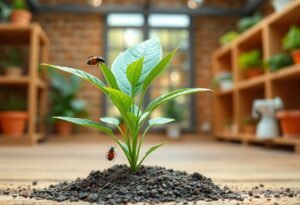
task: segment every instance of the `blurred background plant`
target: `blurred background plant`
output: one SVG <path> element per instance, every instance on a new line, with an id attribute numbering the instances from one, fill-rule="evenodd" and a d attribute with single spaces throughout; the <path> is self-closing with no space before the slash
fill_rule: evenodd
<path id="1" fill-rule="evenodd" d="M 11 10 L 10 6 L 5 3 L 6 2 L 0 1 L 0 22 L 5 22 L 7 21 L 9 16 L 10 16 Z"/>
<path id="2" fill-rule="evenodd" d="M 253 15 L 255 16 L 246 17 L 242 18 L 238 21 L 237 26 L 239 32 L 244 32 L 252 27 L 262 20 L 262 15 L 258 14 Z"/>
<path id="3" fill-rule="evenodd" d="M 239 36 L 239 33 L 235 31 L 230 31 L 226 33 L 220 37 L 219 42 L 222 45 L 226 45 L 230 43 Z"/>
<path id="4" fill-rule="evenodd" d="M 174 122 L 171 123 L 166 125 L 166 132 L 168 137 L 172 139 L 176 139 L 180 137 L 181 133 L 181 128 L 180 123 L 183 119 L 183 112 L 182 107 L 176 100 L 172 100 L 165 104 L 164 109 L 164 116 L 168 117 L 166 118 L 170 118 L 174 119 Z"/>
<path id="5" fill-rule="evenodd" d="M 2 68 L 5 75 L 12 76 L 20 76 L 22 73 L 22 55 L 21 51 L 17 48 L 11 48 L 8 53 L 7 60 L 1 63 L 1 68 Z"/>
<path id="6" fill-rule="evenodd" d="M 269 58 L 267 62 L 267 66 L 268 66 L 271 72 L 273 72 L 279 70 L 279 69 L 287 67 L 293 64 L 293 61 L 291 56 L 287 53 L 279 53 L 275 55 L 274 55 Z"/>

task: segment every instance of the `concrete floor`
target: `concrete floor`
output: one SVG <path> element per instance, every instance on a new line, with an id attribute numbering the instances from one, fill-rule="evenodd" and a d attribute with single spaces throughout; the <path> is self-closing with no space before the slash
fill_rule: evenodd
<path id="1" fill-rule="evenodd" d="M 291 152 L 274 150 L 269 150 L 258 147 L 246 147 L 236 144 L 212 141 L 202 137 L 196 136 L 186 136 L 182 140 L 174 141 L 170 141 L 158 151 L 151 155 L 145 162 L 146 165 L 157 165 L 182 170 L 189 172 L 199 172 L 211 178 L 217 183 L 223 185 L 230 185 L 234 190 L 237 186 L 244 189 L 248 189 L 262 183 L 273 189 L 278 189 L 281 187 L 288 187 L 294 189 L 300 189 L 300 156 Z M 127 163 L 125 158 L 120 149 L 116 146 L 117 156 L 114 162 L 110 162 L 105 159 L 105 155 L 109 147 L 115 145 L 107 137 L 103 136 L 97 137 L 78 136 L 76 137 L 51 140 L 33 147 L 0 147 L 0 188 L 9 186 L 13 188 L 21 184 L 29 184 L 34 180 L 38 180 L 41 188 L 55 181 L 66 180 L 70 180 L 80 177 L 86 177 L 91 170 L 99 169 L 101 170 L 117 164 Z M 159 136 L 146 139 L 144 150 L 157 143 L 169 140 Z M 0 204 L 5 204 L 11 202 L 17 202 L 0 196 Z M 300 202 L 300 198 L 297 199 L 282 201 L 296 204 Z M 18 201 L 21 202 L 32 204 L 32 200 Z"/>

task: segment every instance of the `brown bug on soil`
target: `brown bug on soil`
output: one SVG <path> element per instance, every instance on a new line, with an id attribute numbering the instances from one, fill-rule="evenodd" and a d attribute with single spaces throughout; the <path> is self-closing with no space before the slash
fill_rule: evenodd
<path id="1" fill-rule="evenodd" d="M 114 148 L 115 147 L 110 147 L 109 151 L 108 151 L 106 156 L 107 160 L 111 161 L 115 158 L 116 154 Z"/>
<path id="2" fill-rule="evenodd" d="M 103 57 L 99 56 L 90 56 L 87 61 L 87 64 L 90 65 L 95 65 L 101 63 L 105 63 L 105 61 Z"/>

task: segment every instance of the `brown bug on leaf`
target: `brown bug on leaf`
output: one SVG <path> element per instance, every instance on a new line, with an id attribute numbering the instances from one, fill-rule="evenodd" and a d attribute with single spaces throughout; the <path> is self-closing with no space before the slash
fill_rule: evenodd
<path id="1" fill-rule="evenodd" d="M 114 148 L 115 147 L 110 147 L 109 151 L 108 151 L 106 156 L 107 160 L 111 161 L 115 158 L 116 154 Z"/>
<path id="2" fill-rule="evenodd" d="M 103 57 L 99 56 L 90 56 L 87 61 L 87 64 L 90 65 L 95 65 L 101 63 L 105 63 L 105 59 Z"/>

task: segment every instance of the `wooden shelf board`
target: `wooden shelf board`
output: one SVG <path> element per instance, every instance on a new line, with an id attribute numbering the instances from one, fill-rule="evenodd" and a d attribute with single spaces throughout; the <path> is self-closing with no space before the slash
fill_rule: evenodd
<path id="1" fill-rule="evenodd" d="M 286 145 L 295 145 L 300 146 L 300 137 L 298 138 L 290 138 L 284 137 L 281 137 L 273 139 L 273 143 L 275 144 Z"/>
<path id="2" fill-rule="evenodd" d="M 227 140 L 237 140 L 239 139 L 238 136 L 235 135 L 231 133 L 221 132 L 217 132 L 214 134 L 216 138 L 219 138 Z"/>
<path id="3" fill-rule="evenodd" d="M 214 52 L 214 57 L 216 58 L 220 58 L 226 55 L 230 55 L 231 50 L 232 46 L 232 44 L 227 44 L 229 45 L 225 45 L 220 48 Z"/>
<path id="4" fill-rule="evenodd" d="M 246 43 L 251 43 L 253 42 L 248 40 L 254 37 L 255 38 L 261 34 L 262 33 L 263 23 L 264 22 L 259 22 L 261 23 L 258 23 L 254 26 L 252 27 L 248 30 L 240 35 L 235 41 L 236 44 L 238 45 Z"/>
<path id="5" fill-rule="evenodd" d="M 238 82 L 237 81 L 237 85 L 238 89 L 245 89 L 253 87 L 257 87 L 264 84 L 266 80 L 265 75 L 266 74 L 262 75 L 249 79 Z"/>
<path id="6" fill-rule="evenodd" d="M 270 79 L 273 80 L 280 80 L 293 79 L 297 78 L 300 79 L 300 65 L 298 64 L 294 65 L 293 65 L 286 68 L 281 68 L 283 69 L 274 72 L 270 74 Z"/>
<path id="7" fill-rule="evenodd" d="M 46 43 L 47 39 L 46 35 L 42 30 L 39 24 L 33 23 L 29 25 L 21 26 L 23 25 L 15 25 L 7 23 L 0 23 L 0 44 L 4 44 L 9 45 L 13 44 L 14 45 L 25 44 L 29 44 L 30 40 L 30 36 L 31 32 L 35 29 L 39 32 L 38 33 L 40 39 L 40 42 L 42 45 Z"/>
<path id="8" fill-rule="evenodd" d="M 217 90 L 215 93 L 216 96 L 220 97 L 230 95 L 234 94 L 233 93 L 233 89 L 225 91 L 223 91 Z"/>
<path id="9" fill-rule="evenodd" d="M 13 77 L 0 76 L 0 85 L 25 85 L 29 84 L 30 80 L 29 76 Z M 41 79 L 38 79 L 37 84 L 38 87 L 40 88 L 44 88 L 46 87 L 46 83 Z"/>
<path id="10" fill-rule="evenodd" d="M 40 133 L 39 133 L 34 134 L 34 135 L 33 142 L 29 137 L 29 136 L 25 134 L 21 136 L 17 137 L 10 136 L 6 136 L 2 134 L 0 136 L 0 146 L 3 145 L 31 145 L 35 142 L 34 141 L 38 141 L 44 138 L 44 135 Z"/>

